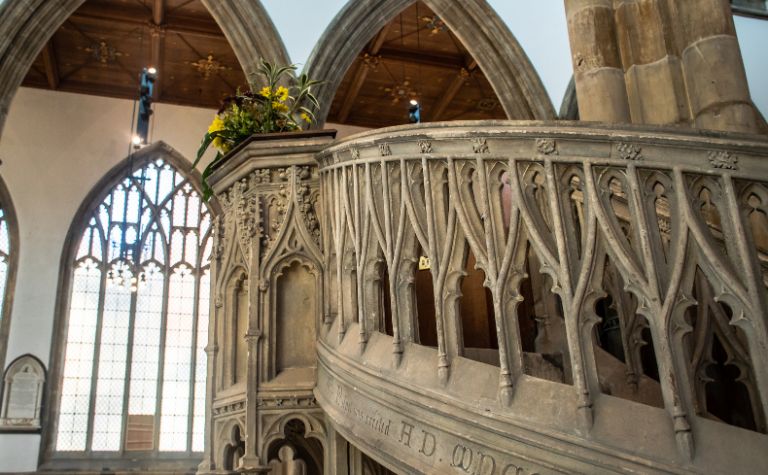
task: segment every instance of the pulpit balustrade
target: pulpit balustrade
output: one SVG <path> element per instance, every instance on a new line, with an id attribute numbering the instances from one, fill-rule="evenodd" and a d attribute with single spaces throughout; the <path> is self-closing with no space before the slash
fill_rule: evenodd
<path id="1" fill-rule="evenodd" d="M 381 129 L 340 141 L 319 152 L 324 296 L 316 396 L 336 430 L 391 469 L 406 472 L 496 474 L 539 473 L 668 472 L 753 473 L 768 465 L 768 327 L 768 142 L 756 136 L 677 131 L 673 129 L 602 127 L 586 124 L 498 122 L 451 122 Z M 472 271 L 483 277 L 471 294 L 488 304 L 473 315 L 465 304 Z M 472 321 L 491 318 L 486 328 Z M 478 339 L 478 330 L 493 338 Z"/>

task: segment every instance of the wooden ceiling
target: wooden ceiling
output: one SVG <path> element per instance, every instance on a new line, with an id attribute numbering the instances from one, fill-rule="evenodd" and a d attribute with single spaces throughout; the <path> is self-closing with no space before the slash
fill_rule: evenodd
<path id="1" fill-rule="evenodd" d="M 138 97 L 138 76 L 143 67 L 156 66 L 159 72 L 155 88 L 154 101 L 217 109 L 222 98 L 246 87 L 245 76 L 233 51 L 221 30 L 200 0 L 87 0 L 55 33 L 36 60 L 24 81 L 25 86 L 130 99 Z M 391 21 L 371 41 L 349 69 L 332 104 L 328 121 L 367 127 L 380 127 L 408 123 L 408 100 L 416 99 L 421 103 L 423 121 L 470 119 L 504 119 L 505 115 L 491 86 L 466 49 L 441 20 L 423 3 L 417 2 Z"/>
<path id="2" fill-rule="evenodd" d="M 200 0 L 87 0 L 55 33 L 36 60 L 25 78 L 23 85 L 65 91 L 131 99 L 138 97 L 138 76 L 143 67 L 154 66 L 159 70 L 154 95 L 154 101 L 201 107 L 218 108 L 221 99 L 246 86 L 246 78 L 232 49 L 221 30 Z"/>
<path id="3" fill-rule="evenodd" d="M 353 63 L 342 82 L 331 107 L 328 121 L 368 127 L 381 127 L 408 123 L 408 104 L 411 99 L 417 99 L 421 106 L 422 121 L 431 121 L 469 119 L 506 119 L 495 93 L 475 61 L 443 21 L 420 1 L 405 10 L 376 35 Z"/>

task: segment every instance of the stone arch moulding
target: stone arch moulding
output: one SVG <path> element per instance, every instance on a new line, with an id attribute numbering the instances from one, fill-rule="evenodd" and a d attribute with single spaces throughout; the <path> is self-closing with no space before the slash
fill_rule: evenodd
<path id="1" fill-rule="evenodd" d="M 261 368 L 263 381 L 276 377 L 280 369 L 278 363 L 279 329 L 286 323 L 280 320 L 280 311 L 279 304 L 280 300 L 278 282 L 296 264 L 314 279 L 315 304 L 311 310 L 314 323 L 314 337 L 317 338 L 322 324 L 322 280 L 319 263 L 309 255 L 299 252 L 282 257 L 267 269 L 264 275 L 269 276 L 268 295 L 267 300 L 269 311 L 266 315 L 267 320 L 258 322 L 267 337 L 267 344 L 275 349 L 267 352 L 269 358 Z"/>
<path id="2" fill-rule="evenodd" d="M 7 1 L 0 5 L 0 136 L 14 95 L 38 53 L 57 29 L 85 0 L 26 0 L 22 1 Z M 255 72 L 261 58 L 281 64 L 289 64 L 289 58 L 281 37 L 260 1 L 224 0 L 202 0 L 228 39 L 248 78 Z"/>
<path id="3" fill-rule="evenodd" d="M 0 206 L 5 214 L 5 221 L 7 226 L 9 251 L 7 263 L 7 274 L 4 291 L 0 295 L 1 308 L 0 315 L 0 370 L 5 370 L 5 362 L 9 339 L 15 284 L 18 263 L 19 249 L 20 243 L 18 222 L 12 198 L 4 180 L 0 176 Z M 3 391 L 3 381 L 0 377 L 0 396 Z M 0 128 L 2 123 L 0 117 Z"/>
<path id="4" fill-rule="evenodd" d="M 508 118 L 519 119 L 550 120 L 556 117 L 553 105 L 538 75 L 523 49 L 505 24 L 485 0 L 421 0 L 431 9 L 440 16 L 476 60 L 496 93 Z M 305 69 L 307 75 L 326 81 L 318 87 L 317 95 L 321 108 L 317 115 L 318 127 L 324 124 L 336 91 L 349 68 L 368 42 L 392 19 L 417 0 L 350 0 L 335 17 L 315 46 Z"/>
<path id="5" fill-rule="evenodd" d="M 290 412 L 280 417 L 265 428 L 261 440 L 260 453 L 266 454 L 271 444 L 280 440 L 285 437 L 285 429 L 287 424 L 293 420 L 299 420 L 304 425 L 305 429 L 304 438 L 315 438 L 326 450 L 326 430 L 325 425 L 322 420 L 311 414 L 296 412 Z"/>
<path id="6" fill-rule="evenodd" d="M 232 445 L 238 442 L 234 437 L 235 429 L 239 430 L 240 435 L 244 440 L 246 432 L 245 431 L 245 422 L 243 416 L 237 416 L 225 422 L 224 422 L 217 431 L 215 436 L 216 440 L 222 441 L 226 442 L 222 446 L 218 453 L 214 454 L 215 459 L 218 466 L 224 467 L 226 456 L 226 450 L 232 447 Z"/>
<path id="7" fill-rule="evenodd" d="M 48 380 L 43 397 L 43 409 L 42 414 L 43 426 L 38 465 L 40 466 L 51 460 L 54 449 L 54 440 L 57 429 L 56 424 L 58 417 L 58 402 L 61 395 L 61 383 L 65 358 L 66 340 L 58 336 L 65 334 L 68 323 L 69 305 L 73 278 L 69 266 L 78 250 L 80 234 L 91 214 L 99 204 L 106 190 L 110 190 L 124 178 L 130 168 L 138 169 L 155 159 L 161 158 L 185 174 L 189 182 L 197 193 L 202 197 L 202 178 L 198 169 L 191 169 L 191 162 L 169 145 L 162 141 L 158 141 L 124 158 L 104 175 L 91 189 L 82 201 L 73 218 L 65 239 L 58 267 L 59 271 L 54 314 L 53 335 L 49 357 L 49 365 Z M 208 204 L 212 213 L 216 215 L 222 213 L 216 200 L 211 200 Z"/>

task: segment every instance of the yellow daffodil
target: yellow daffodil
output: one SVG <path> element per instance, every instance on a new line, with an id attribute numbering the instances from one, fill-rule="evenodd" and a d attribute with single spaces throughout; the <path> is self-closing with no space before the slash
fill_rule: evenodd
<path id="1" fill-rule="evenodd" d="M 279 112 L 286 112 L 288 111 L 288 107 L 287 105 L 277 101 L 273 101 L 272 104 L 273 109 Z"/>
<path id="2" fill-rule="evenodd" d="M 272 91 L 270 87 L 269 86 L 265 86 L 260 90 L 259 94 L 265 97 L 266 98 L 270 98 L 272 95 Z"/>
<path id="3" fill-rule="evenodd" d="M 286 101 L 289 95 L 289 91 L 287 88 L 283 86 L 279 86 L 276 91 L 275 93 L 275 97 L 278 101 L 282 102 Z"/>
<path id="4" fill-rule="evenodd" d="M 307 113 L 303 112 L 300 115 L 303 120 L 309 124 L 313 123 L 312 122 L 312 119 Z"/>
<path id="5" fill-rule="evenodd" d="M 219 131 L 224 129 L 225 128 L 224 121 L 218 116 L 220 115 L 216 115 L 213 120 L 208 129 L 208 133 L 211 133 Z"/>

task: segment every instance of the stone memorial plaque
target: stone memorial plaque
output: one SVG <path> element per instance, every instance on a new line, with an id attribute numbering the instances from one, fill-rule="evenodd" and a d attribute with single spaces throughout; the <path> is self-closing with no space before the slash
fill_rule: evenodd
<path id="1" fill-rule="evenodd" d="M 40 380 L 38 376 L 28 371 L 17 374 L 9 386 L 8 406 L 5 415 L 7 419 L 31 419 L 35 418 L 37 404 L 38 388 L 40 384 Z"/>
<path id="2" fill-rule="evenodd" d="M 40 416 L 41 404 L 45 379 L 45 371 L 40 361 L 30 355 L 25 355 L 14 361 L 6 371 L 4 396 L 0 420 L 0 430 L 34 431 L 40 429 Z"/>

